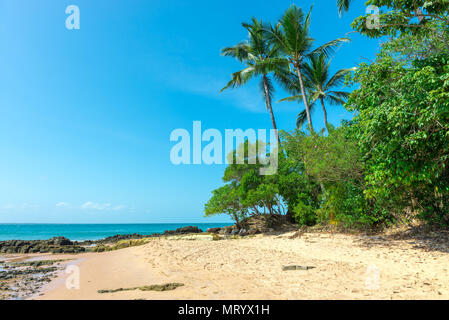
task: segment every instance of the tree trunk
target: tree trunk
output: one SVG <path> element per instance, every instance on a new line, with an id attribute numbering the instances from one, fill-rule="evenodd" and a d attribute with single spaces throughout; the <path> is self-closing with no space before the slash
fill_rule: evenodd
<path id="1" fill-rule="evenodd" d="M 274 114 L 272 108 L 271 100 L 268 87 L 267 81 L 267 77 L 264 73 L 263 78 L 263 82 L 265 94 L 266 104 L 266 106 L 270 114 L 271 119 L 273 128 L 275 131 L 275 135 L 279 145 L 280 143 L 280 141 L 277 128 L 275 119 Z"/>
<path id="2" fill-rule="evenodd" d="M 301 90 L 301 93 L 303 97 L 303 100 L 305 107 L 307 118 L 308 123 L 310 132 L 314 132 L 312 124 L 311 116 L 310 112 L 310 108 L 308 103 L 305 91 L 303 80 L 299 65 L 296 68 Z"/>
<path id="3" fill-rule="evenodd" d="M 233 215 L 234 221 L 235 219 L 236 224 L 235 224 L 237 228 L 240 228 L 240 223 L 238 215 L 235 213 Z"/>
<path id="4" fill-rule="evenodd" d="M 324 120 L 326 131 L 328 127 L 327 116 L 327 112 L 324 104 L 324 100 L 323 97 L 320 97 L 320 99 L 323 111 L 324 116 Z"/>

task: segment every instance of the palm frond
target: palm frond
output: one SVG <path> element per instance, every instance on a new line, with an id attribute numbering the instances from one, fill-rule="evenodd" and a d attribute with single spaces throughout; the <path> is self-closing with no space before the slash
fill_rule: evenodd
<path id="1" fill-rule="evenodd" d="M 256 75 L 256 73 L 254 69 L 255 68 L 251 66 L 249 67 L 244 69 L 238 72 L 232 74 L 231 80 L 230 80 L 224 88 L 219 91 L 222 92 L 227 89 L 230 88 L 240 87 L 241 86 L 248 82 L 252 77 Z"/>
<path id="2" fill-rule="evenodd" d="M 352 1 L 353 0 L 337 0 L 337 6 L 339 13 L 340 17 L 342 13 L 344 11 L 348 11 L 350 5 Z"/>
<path id="3" fill-rule="evenodd" d="M 330 89 L 334 87 L 342 85 L 344 81 L 345 76 L 356 69 L 355 67 L 352 68 L 342 69 L 336 72 L 332 77 L 324 86 L 324 88 L 325 90 Z"/>
<path id="4" fill-rule="evenodd" d="M 328 42 L 322 45 L 309 53 L 308 56 L 320 55 L 323 54 L 328 58 L 334 54 L 336 50 L 337 47 L 342 44 L 347 42 L 351 42 L 349 38 L 343 37 L 344 38 L 339 38 Z"/>
<path id="5" fill-rule="evenodd" d="M 302 102 L 302 95 L 294 95 L 296 96 L 292 96 L 284 98 L 278 101 L 277 102 L 277 103 L 284 102 L 292 102 L 296 101 L 298 102 Z"/>
<path id="6" fill-rule="evenodd" d="M 344 105 L 346 102 L 346 100 L 349 95 L 349 93 L 346 93 L 342 92 L 339 94 L 333 94 L 331 93 L 325 96 L 327 97 L 324 99 L 332 105 Z"/>
<path id="7" fill-rule="evenodd" d="M 251 49 L 248 43 L 249 42 L 242 42 L 232 47 L 227 47 L 222 49 L 221 51 L 221 55 L 224 56 L 229 56 L 234 58 L 240 61 L 240 62 L 244 62 L 250 58 L 250 53 Z"/>

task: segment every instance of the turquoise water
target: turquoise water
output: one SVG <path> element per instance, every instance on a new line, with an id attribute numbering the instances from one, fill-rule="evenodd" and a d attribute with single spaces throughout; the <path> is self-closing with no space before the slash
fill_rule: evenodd
<path id="1" fill-rule="evenodd" d="M 209 228 L 229 226 L 229 223 L 188 223 L 186 224 L 0 224 L 0 241 L 9 240 L 43 240 L 58 236 L 63 236 L 72 240 L 80 241 L 85 240 L 96 240 L 119 234 L 131 234 L 135 233 L 145 235 L 156 233 L 161 233 L 167 230 L 174 230 L 181 227 L 190 226 L 196 226 L 204 231 Z"/>

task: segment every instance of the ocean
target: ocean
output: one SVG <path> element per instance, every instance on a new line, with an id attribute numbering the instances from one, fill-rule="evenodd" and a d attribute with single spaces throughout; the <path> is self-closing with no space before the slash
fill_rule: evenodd
<path id="1" fill-rule="evenodd" d="M 190 226 L 196 226 L 204 231 L 209 228 L 222 227 L 230 225 L 232 223 L 184 223 L 158 224 L 153 224 L 0 224 L 0 241 L 11 240 L 44 240 L 58 236 L 63 236 L 73 241 L 96 240 L 119 234 L 138 234 L 147 235 L 155 233 L 161 233 L 167 230 L 174 230 L 181 227 Z"/>

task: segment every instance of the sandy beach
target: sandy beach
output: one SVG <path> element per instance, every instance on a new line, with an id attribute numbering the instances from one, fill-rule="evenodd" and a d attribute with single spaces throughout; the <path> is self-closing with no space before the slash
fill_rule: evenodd
<path id="1" fill-rule="evenodd" d="M 146 245 L 101 253 L 86 253 L 77 255 L 74 264 L 80 267 L 80 288 L 68 290 L 65 285 L 67 275 L 62 273 L 44 288 L 43 294 L 37 299 L 271 299 L 449 299 L 449 250 L 445 246 L 431 249 L 414 240 L 386 240 L 379 236 L 374 237 L 336 234 L 305 233 L 298 237 L 292 237 L 293 233 L 287 233 L 282 235 L 258 236 L 251 238 L 220 240 L 221 241 L 155 239 Z M 161 292 L 136 290 L 111 293 L 98 293 L 98 291 L 166 283 L 181 283 L 185 285 L 174 290 Z M 290 265 L 309 266 L 313 269 L 283 271 L 282 267 Z"/>

